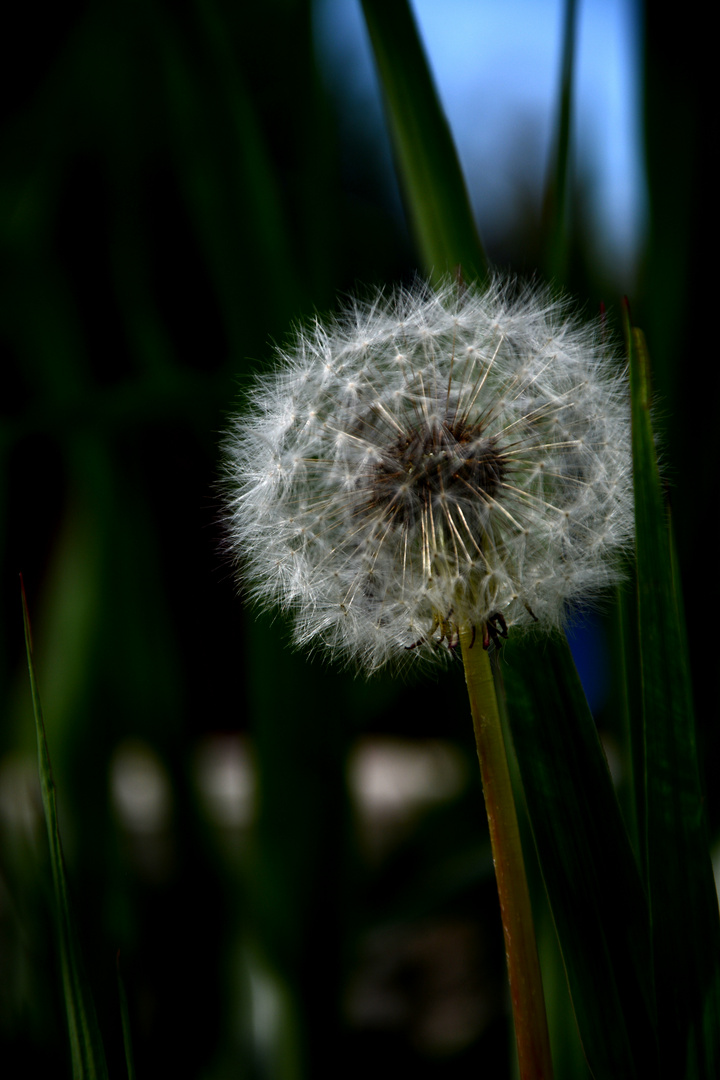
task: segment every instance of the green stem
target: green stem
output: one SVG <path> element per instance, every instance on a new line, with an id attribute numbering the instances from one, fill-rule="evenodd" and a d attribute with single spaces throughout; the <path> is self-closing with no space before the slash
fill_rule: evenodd
<path id="1" fill-rule="evenodd" d="M 475 734 L 501 909 L 521 1080 L 551 1080 L 553 1074 L 542 983 L 529 894 L 525 872 L 517 817 L 489 656 L 471 626 L 460 628 L 460 640 Z"/>

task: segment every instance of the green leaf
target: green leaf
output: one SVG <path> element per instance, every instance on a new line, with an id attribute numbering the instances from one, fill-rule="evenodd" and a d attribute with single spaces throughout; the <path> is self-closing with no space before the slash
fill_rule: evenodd
<path id="1" fill-rule="evenodd" d="M 71 1050 L 73 1080 L 92 1080 L 108 1077 L 103 1045 L 90 989 L 83 967 L 77 933 L 71 910 L 69 892 L 57 816 L 56 795 L 33 660 L 31 630 L 25 594 L 23 586 L 22 597 L 26 648 L 38 747 L 38 763 L 43 805 L 46 824 L 55 897 L 61 968 Z"/>
<path id="2" fill-rule="evenodd" d="M 643 332 L 632 326 L 626 310 L 626 325 L 632 392 L 632 436 L 635 488 L 637 589 L 640 663 L 644 739 L 639 748 L 645 759 L 635 765 L 636 774 L 644 775 L 644 809 L 648 896 L 650 907 L 663 1077 L 714 1078 L 720 1075 L 720 924 L 698 765 L 690 669 L 677 563 L 670 521 L 660 480 L 650 414 L 651 397 L 648 354 Z"/>
<path id="3" fill-rule="evenodd" d="M 406 0 L 363 0 L 363 8 L 382 88 L 399 174 L 419 253 L 426 270 L 435 281 L 460 269 L 465 280 L 482 279 L 487 275 L 487 263 L 477 231 L 452 136 L 437 95 L 409 5 Z"/>
<path id="4" fill-rule="evenodd" d="M 600 742 L 566 640 L 554 637 L 542 642 L 535 640 L 510 641 L 504 646 L 502 669 L 505 674 L 510 725 L 534 840 L 566 971 L 574 1010 L 587 1062 L 596 1080 L 612 1080 L 657 1075 L 657 1050 L 652 987 L 652 970 L 646 898 Z"/>

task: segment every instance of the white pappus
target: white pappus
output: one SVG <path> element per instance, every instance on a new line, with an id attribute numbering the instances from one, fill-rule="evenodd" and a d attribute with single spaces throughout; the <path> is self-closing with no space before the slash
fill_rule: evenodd
<path id="1" fill-rule="evenodd" d="M 292 612 L 297 643 L 317 643 L 371 671 L 393 658 L 439 655 L 456 644 L 458 627 L 471 625 L 485 642 L 512 627 L 560 625 L 569 601 L 587 598 L 617 579 L 618 557 L 633 535 L 629 409 L 626 376 L 602 344 L 599 325 L 582 325 L 567 306 L 542 290 L 496 279 L 486 288 L 447 282 L 436 289 L 424 284 L 352 303 L 331 321 L 298 331 L 291 347 L 278 353 L 276 371 L 257 381 L 248 407 L 233 425 L 225 444 L 225 481 L 229 544 L 252 597 Z"/>

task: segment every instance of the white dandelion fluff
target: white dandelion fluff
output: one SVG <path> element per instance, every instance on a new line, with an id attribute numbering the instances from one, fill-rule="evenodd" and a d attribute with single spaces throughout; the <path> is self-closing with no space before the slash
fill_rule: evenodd
<path id="1" fill-rule="evenodd" d="M 291 349 L 279 353 L 276 371 L 256 383 L 249 410 L 236 421 L 225 445 L 229 541 L 253 597 L 292 612 L 297 643 L 322 643 L 371 671 L 393 658 L 436 654 L 456 643 L 459 626 L 473 626 L 487 640 L 513 627 L 560 624 L 568 601 L 588 597 L 617 579 L 617 555 L 628 545 L 632 529 L 629 415 L 626 380 L 602 345 L 597 326 L 585 327 L 547 293 L 497 281 L 486 289 L 447 283 L 436 290 L 422 286 L 354 303 L 330 323 L 299 331 Z"/>

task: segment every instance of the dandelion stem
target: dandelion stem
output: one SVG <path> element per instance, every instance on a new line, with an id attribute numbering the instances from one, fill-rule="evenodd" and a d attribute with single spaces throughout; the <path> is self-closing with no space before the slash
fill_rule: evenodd
<path id="1" fill-rule="evenodd" d="M 475 637 L 472 626 L 464 625 L 459 632 L 489 827 L 503 926 L 521 1080 L 551 1080 L 553 1074 L 541 976 L 513 793 L 489 658 L 479 634 Z"/>

